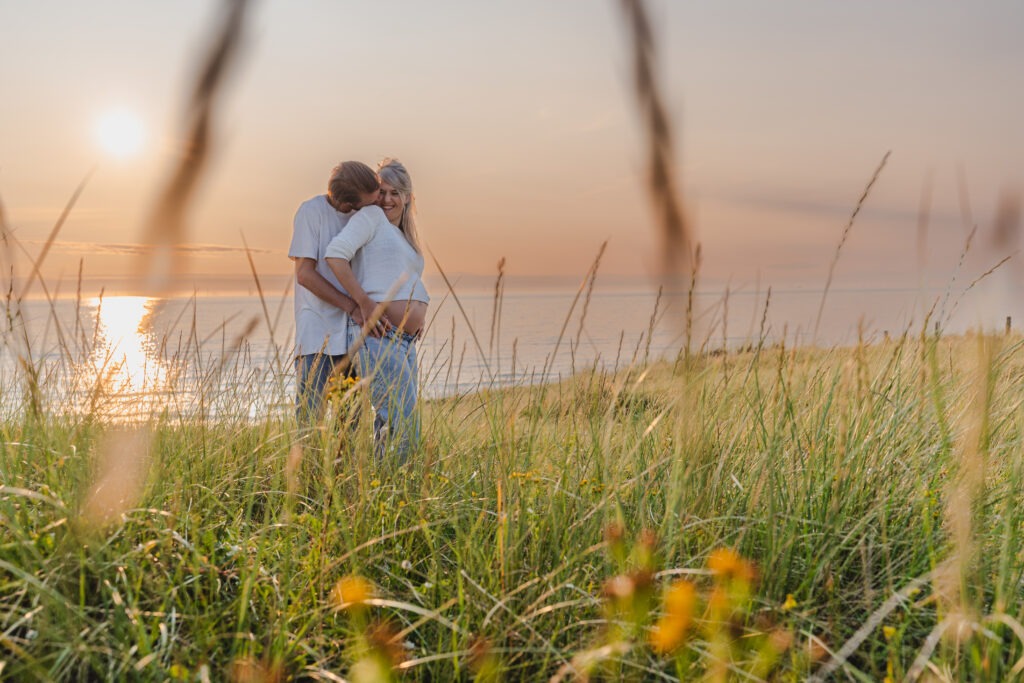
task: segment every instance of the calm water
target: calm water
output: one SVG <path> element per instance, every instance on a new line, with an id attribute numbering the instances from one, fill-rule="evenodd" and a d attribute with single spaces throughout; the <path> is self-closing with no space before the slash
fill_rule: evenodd
<path id="1" fill-rule="evenodd" d="M 3 410 L 13 410 L 26 399 L 20 357 L 27 357 L 40 376 L 41 400 L 64 409 L 115 416 L 163 410 L 175 414 L 256 414 L 289 408 L 294 383 L 291 361 L 292 299 L 268 298 L 266 313 L 258 299 L 249 297 L 207 297 L 157 300 L 140 297 L 110 297 L 100 301 L 60 301 L 52 308 L 44 302 L 25 303 L 22 322 L 16 318 L 0 346 L 0 385 L 4 393 Z M 419 347 L 423 394 L 433 396 L 473 391 L 479 388 L 556 379 L 595 365 L 607 368 L 623 367 L 648 358 L 673 357 L 686 345 L 686 298 L 661 297 L 650 291 L 597 291 L 589 302 L 574 300 L 575 292 L 507 293 L 496 312 L 490 293 L 433 298 L 430 325 Z M 815 338 L 814 329 L 822 292 L 811 290 L 774 291 L 766 302 L 766 292 L 704 293 L 695 296 L 691 348 L 735 348 L 764 338 L 767 343 L 838 345 L 855 343 L 860 334 L 869 342 L 921 328 L 926 300 L 945 331 L 959 331 L 974 322 L 970 317 L 978 305 L 935 293 L 904 290 L 832 290 Z"/>

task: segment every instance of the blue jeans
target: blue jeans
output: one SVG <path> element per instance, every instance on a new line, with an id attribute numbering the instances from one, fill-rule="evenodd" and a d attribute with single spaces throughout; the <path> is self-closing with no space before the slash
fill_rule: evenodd
<path id="1" fill-rule="evenodd" d="M 418 443 L 420 436 L 420 417 L 416 408 L 418 373 L 415 338 L 400 332 L 390 331 L 380 338 L 366 337 L 359 353 L 360 376 L 370 379 L 370 396 L 375 412 L 374 429 L 378 460 L 384 460 L 386 456 L 393 456 L 398 465 L 405 463 L 409 453 Z"/>
<path id="2" fill-rule="evenodd" d="M 295 362 L 297 377 L 296 416 L 300 425 L 309 426 L 317 423 L 320 419 L 326 384 L 335 370 L 347 357 L 346 355 L 328 355 L 317 353 L 297 356 Z"/>

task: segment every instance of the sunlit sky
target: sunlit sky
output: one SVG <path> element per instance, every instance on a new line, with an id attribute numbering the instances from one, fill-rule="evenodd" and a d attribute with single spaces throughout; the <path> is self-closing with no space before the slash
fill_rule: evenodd
<path id="1" fill-rule="evenodd" d="M 198 282 L 219 286 L 248 272 L 241 234 L 254 249 L 258 270 L 269 279 L 292 271 L 286 253 L 295 208 L 323 190 L 331 167 L 342 159 L 400 158 L 414 174 L 423 238 L 446 271 L 457 276 L 490 276 L 502 256 L 511 275 L 580 278 L 605 239 L 610 241 L 600 271 L 608 278 L 649 275 L 658 261 L 644 182 L 644 147 L 632 91 L 628 42 L 616 0 L 466 0 L 312 1 L 264 0 L 253 5 L 243 54 L 216 118 L 215 160 L 189 217 L 189 240 L 202 246 L 189 265 Z M 835 276 L 848 286 L 910 286 L 949 279 L 972 222 L 981 230 L 967 265 L 979 273 L 1002 258 L 986 242 L 1000 193 L 1021 191 L 1024 172 L 1023 4 L 1017 0 L 826 3 L 809 0 L 693 2 L 650 1 L 661 51 L 661 79 L 675 126 L 684 198 L 704 253 L 703 276 L 709 284 L 821 286 L 848 216 L 885 151 L 893 155 L 851 233 Z M 164 2 L 0 0 L 0 87 L 0 192 L 8 222 L 30 251 L 38 253 L 68 197 L 93 165 L 95 172 L 47 260 L 48 279 L 73 278 L 81 258 L 90 282 L 112 282 L 132 271 L 132 253 L 156 187 L 180 151 L 181 115 L 190 79 L 218 12 L 212 0 Z M 100 120 L 111 111 L 130 112 L 143 129 L 134 149 L 113 149 L 99 138 Z M 922 274 L 919 269 L 918 218 L 923 188 L 933 188 Z"/>

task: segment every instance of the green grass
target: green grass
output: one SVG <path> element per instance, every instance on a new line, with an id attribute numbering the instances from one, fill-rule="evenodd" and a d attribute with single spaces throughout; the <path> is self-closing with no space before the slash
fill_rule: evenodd
<path id="1" fill-rule="evenodd" d="M 1024 460 L 1021 456 L 1021 340 L 908 338 L 884 344 L 826 351 L 777 347 L 661 363 L 612 375 L 586 372 L 560 384 L 511 388 L 426 403 L 423 447 L 402 470 L 374 466 L 366 425 L 351 429 L 332 418 L 306 442 L 301 465 L 292 476 L 287 463 L 297 432 L 287 418 L 223 422 L 201 417 L 154 421 L 143 493 L 113 524 L 98 528 L 80 515 L 114 428 L 92 418 L 6 407 L 0 440 L 0 676 L 18 680 L 186 680 L 365 679 L 383 637 L 373 624 L 386 623 L 402 649 L 395 675 L 411 680 L 545 680 L 589 652 L 597 679 L 745 679 L 765 632 L 791 637 L 759 679 L 804 680 L 850 642 L 835 680 L 900 680 L 912 669 L 925 680 L 1012 680 L 1024 648 L 1020 639 Z M 604 599 L 607 580 L 640 567 L 605 541 L 609 524 L 622 524 L 627 550 L 644 529 L 654 531 L 655 590 L 686 574 L 709 601 L 715 580 L 703 570 L 712 551 L 731 547 L 757 567 L 752 597 L 732 614 L 724 663 L 703 601 L 683 650 L 667 659 L 650 650 L 645 635 L 662 610 L 656 599 L 628 619 Z M 375 600 L 361 609 L 336 610 L 331 589 L 343 576 L 365 576 L 375 587 Z M 937 628 L 957 631 L 961 638 L 928 639 Z"/>

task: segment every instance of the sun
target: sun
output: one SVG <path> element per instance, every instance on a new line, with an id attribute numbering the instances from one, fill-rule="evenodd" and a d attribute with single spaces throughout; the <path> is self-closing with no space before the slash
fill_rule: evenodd
<path id="1" fill-rule="evenodd" d="M 114 158 L 125 159 L 137 155 L 141 149 L 145 138 L 145 131 L 141 120 L 138 115 L 130 110 L 122 108 L 108 109 L 96 118 L 95 130 L 96 140 L 103 151 Z"/>

